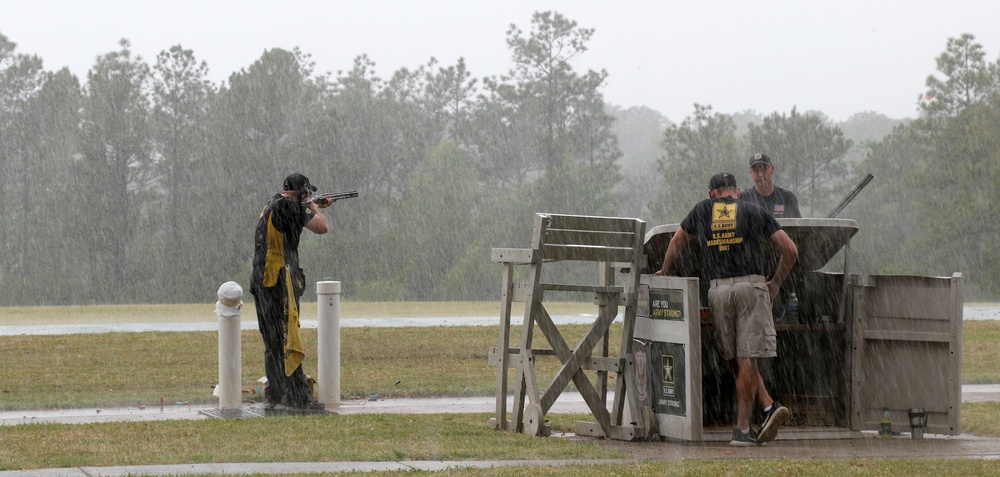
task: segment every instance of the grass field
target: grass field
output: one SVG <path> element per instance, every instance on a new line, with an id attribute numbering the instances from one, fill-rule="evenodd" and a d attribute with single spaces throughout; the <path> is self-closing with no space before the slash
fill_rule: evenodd
<path id="1" fill-rule="evenodd" d="M 212 420 L 87 424 L 34 424 L 0 428 L 0 470 L 169 463 L 364 460 L 459 460 L 594 458 L 630 458 L 620 452 L 562 439 L 542 439 L 492 431 L 484 424 L 490 416 L 479 414 L 446 414 L 438 415 L 369 415 L 233 420 Z M 0 375 L 0 408 L 6 410 L 72 407 L 154 405 L 163 397 L 167 402 L 215 403 L 211 390 L 218 378 L 217 332 L 149 332 L 38 336 L 3 336 Z M 486 364 L 486 350 L 496 342 L 495 327 L 430 327 L 426 328 L 342 328 L 342 395 L 425 396 L 493 395 L 495 370 Z M 566 476 L 597 472 L 603 475 L 745 475 L 763 474 L 820 476 L 837 475 L 998 475 L 1000 465 L 996 461 L 923 459 L 915 460 L 850 459 L 844 460 L 783 459 L 779 461 L 719 461 L 643 462 L 621 466 L 577 466 L 529 468 L 532 475 Z M 967 383 L 997 383 L 1000 366 L 1000 321 L 976 321 L 963 324 L 963 381 Z M 1000 436 L 1000 403 L 966 403 L 962 405 L 962 432 Z M 96 319 L 142 315 L 142 321 L 153 321 L 145 308 L 83 307 L 79 310 L 45 309 L 49 320 L 89 317 Z M 242 333 L 244 386 L 250 389 L 262 373 L 262 347 L 256 330 Z M 421 308 L 406 307 L 411 316 L 488 316 L 491 304 L 451 304 Z M 181 321 L 170 317 L 215 315 L 212 305 L 155 306 L 160 321 Z M 451 470 L 434 475 L 523 475 L 527 469 Z M 398 316 L 393 304 L 363 306 L 343 315 Z M 30 310 L 3 308 L 0 324 L 10 324 L 8 318 L 32 320 Z M 587 416 L 561 415 L 552 417 L 553 428 L 567 430 L 573 420 Z M 568 337 L 582 336 L 588 328 L 582 324 L 560 327 Z M 316 330 L 305 329 L 303 333 L 307 350 L 316 350 Z M 570 304 L 557 313 L 589 313 L 592 307 Z M 539 374 L 555 373 L 556 362 L 539 363 Z M 300 446 L 274 446 L 273 442 L 310 442 Z M 306 359 L 306 373 L 315 372 L 315 359 Z"/>
<path id="2" fill-rule="evenodd" d="M 0 307 L 0 326 L 68 324 L 120 323 L 205 322 L 217 321 L 214 303 L 200 304 L 168 304 L 53 306 L 25 307 Z M 499 302 L 351 302 L 343 301 L 341 305 L 341 316 L 345 318 L 389 318 L 479 316 L 499 316 Z M 546 303 L 546 308 L 553 314 L 570 314 L 595 313 L 595 308 L 591 303 L 573 302 Z M 306 319 L 315 319 L 317 312 L 317 302 L 305 302 L 301 304 L 301 315 Z M 241 321 L 256 323 L 256 313 L 253 303 L 247 303 L 242 310 Z M 511 313 L 518 315 L 523 314 L 523 303 L 515 303 Z"/>
<path id="3" fill-rule="evenodd" d="M 649 475 L 799 475 L 828 477 L 832 475 L 931 475 L 938 476 L 997 475 L 1000 462 L 980 459 L 888 459 L 868 458 L 827 460 L 817 459 L 733 459 L 733 449 L 721 445 L 718 459 L 659 461 L 655 458 L 636 460 L 629 453 L 599 445 L 592 441 L 534 437 L 492 430 L 485 425 L 486 414 L 432 414 L 428 415 L 350 415 L 228 420 L 218 419 L 180 421 L 26 425 L 0 429 L 0 470 L 172 464 L 182 463 L 388 461 L 420 460 L 429 461 L 480 460 L 621 459 L 633 461 L 625 464 L 526 467 L 487 471 L 479 470 L 450 471 L 433 475 L 540 475 L 563 476 L 593 475 L 612 476 Z M 416 471 L 404 475 L 425 475 Z"/>
<path id="4" fill-rule="evenodd" d="M 3 337 L 4 349 L 0 371 L 0 410 L 64 407 L 121 406 L 158 403 L 161 397 L 168 401 L 213 402 L 212 387 L 217 381 L 217 332 L 149 332 Z M 345 398 L 375 394 L 392 397 L 466 395 L 493 395 L 494 370 L 486 364 L 487 349 L 496 343 L 496 327 L 441 327 L 417 328 L 342 328 L 342 365 L 341 388 Z M 187 321 L 214 321 L 214 305 L 124 305 L 106 306 L 0 308 L 0 325 L 22 324 Z M 1000 383 L 1000 321 L 968 321 L 963 324 L 963 384 Z M 496 302 L 352 303 L 342 303 L 342 317 L 487 316 L 498 313 Z M 262 373 L 262 347 L 258 332 L 249 330 L 242 333 L 244 387 L 251 390 Z M 304 367 L 307 374 L 315 375 L 316 329 L 302 330 L 308 355 Z M 546 306 L 554 314 L 593 313 L 594 307 L 587 303 L 554 303 Z M 582 336 L 588 327 L 568 324 L 563 331 L 568 337 Z M 303 318 L 315 317 L 315 303 L 303 304 Z M 256 320 L 252 306 L 245 306 L 243 320 Z M 544 372 L 545 361 L 539 361 L 540 370 Z M 620 332 L 620 326 L 612 326 L 613 332 Z"/>
<path id="5" fill-rule="evenodd" d="M 162 398 L 167 402 L 213 403 L 212 388 L 218 380 L 218 333 L 213 332 L 162 332 L 24 336 L 4 336 L 0 372 L 0 410 L 72 407 L 152 405 Z M 344 398 L 374 394 L 390 397 L 493 395 L 495 386 L 494 369 L 487 365 L 487 350 L 496 343 L 497 328 L 486 326 L 443 326 L 411 328 L 342 328 L 341 333 L 341 389 Z M 15 308 L 0 308 L 3 325 L 12 321 L 45 322 L 73 322 L 144 321 L 203 318 L 206 311 L 214 316 L 214 305 L 133 305 L 117 307 L 100 306 Z M 968 321 L 963 324 L 963 384 L 1000 383 L 1000 321 Z M 344 303 L 342 316 L 371 317 L 394 316 L 489 316 L 495 303 Z M 263 349 L 258 331 L 249 330 L 242 332 L 242 384 L 251 391 L 263 373 Z M 308 351 L 304 372 L 316 376 L 316 329 L 303 329 L 303 340 Z M 546 305 L 553 314 L 593 313 L 593 305 L 578 303 Z M 569 340 L 586 332 L 586 325 L 564 325 L 563 332 Z M 556 360 L 539 360 L 539 373 L 556 372 Z M 304 304 L 303 317 L 315 317 L 315 303 Z M 620 326 L 614 325 L 612 333 L 620 333 Z"/>
<path id="6" fill-rule="evenodd" d="M 4 336 L 3 366 L 0 370 L 0 410 L 72 407 L 153 405 L 163 398 L 168 402 L 215 403 L 212 390 L 218 379 L 218 333 L 214 332 L 161 332 L 23 336 Z M 405 397 L 493 395 L 495 383 L 494 368 L 487 365 L 487 349 L 495 343 L 497 331 L 492 327 L 345 328 L 341 330 L 341 389 L 344 398 L 374 394 L 389 397 Z M 263 372 L 263 347 L 257 330 L 242 331 L 242 382 L 245 389 L 253 389 Z M 302 329 L 305 348 L 311 351 L 302 367 L 307 374 L 316 376 L 317 329 Z M 564 334 L 582 336 L 586 331 L 586 325 L 566 325 Z M 555 372 L 557 361 L 548 359 L 539 365 L 539 372 Z M 258 398 L 250 392 L 246 399 Z"/>

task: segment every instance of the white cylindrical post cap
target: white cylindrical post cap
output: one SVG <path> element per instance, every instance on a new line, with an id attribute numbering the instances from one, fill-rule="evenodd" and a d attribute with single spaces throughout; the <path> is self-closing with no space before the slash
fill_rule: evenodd
<path id="1" fill-rule="evenodd" d="M 322 295 L 327 294 L 341 294 L 341 282 L 337 281 L 321 281 L 316 283 L 317 289 L 317 293 Z"/>
<path id="2" fill-rule="evenodd" d="M 241 298 L 243 294 L 242 288 L 236 281 L 228 281 L 221 285 L 218 291 L 218 296 L 220 300 L 237 300 Z"/>
<path id="3" fill-rule="evenodd" d="M 218 291 L 218 301 L 216 305 L 217 314 L 220 316 L 239 316 L 242 303 L 241 299 L 243 294 L 242 286 L 232 280 L 221 285 Z"/>

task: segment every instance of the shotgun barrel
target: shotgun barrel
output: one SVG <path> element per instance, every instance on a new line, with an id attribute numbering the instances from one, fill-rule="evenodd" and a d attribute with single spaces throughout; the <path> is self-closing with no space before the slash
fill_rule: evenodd
<path id="1" fill-rule="evenodd" d="M 833 211 L 828 214 L 827 218 L 835 218 L 857 195 L 865 186 L 873 180 L 874 176 L 869 172 L 864 178 L 842 201 Z"/>
<path id="2" fill-rule="evenodd" d="M 307 200 L 304 202 L 314 202 L 322 200 L 329 199 L 337 200 L 358 197 L 358 191 L 354 191 L 327 193 L 314 194 Z"/>

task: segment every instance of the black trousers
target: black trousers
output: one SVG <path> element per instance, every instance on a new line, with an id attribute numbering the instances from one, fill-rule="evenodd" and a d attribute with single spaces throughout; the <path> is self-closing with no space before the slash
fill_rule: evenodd
<path id="1" fill-rule="evenodd" d="M 310 388 L 300 364 L 290 376 L 286 376 L 284 347 L 287 340 L 287 328 L 289 308 L 288 295 L 284 276 L 281 276 L 274 287 L 256 287 L 252 291 L 255 296 L 255 304 L 258 320 L 258 326 L 262 337 L 265 350 L 264 355 L 265 374 L 268 381 L 265 391 L 265 401 L 269 404 L 282 404 L 295 407 L 305 407 L 309 402 L 311 397 Z M 295 290 L 295 305 L 297 309 L 301 290 Z"/>

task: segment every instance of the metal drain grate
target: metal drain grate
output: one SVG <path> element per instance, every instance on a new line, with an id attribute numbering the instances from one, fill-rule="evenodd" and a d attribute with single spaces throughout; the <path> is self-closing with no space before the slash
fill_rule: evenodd
<path id="1" fill-rule="evenodd" d="M 251 409 L 206 409 L 198 411 L 201 414 L 212 418 L 229 419 L 252 418 L 267 417 L 263 410 Z"/>
<path id="2" fill-rule="evenodd" d="M 260 407 L 252 407 L 240 409 L 211 409 L 199 410 L 199 414 L 213 418 L 230 419 L 252 418 L 265 417 L 292 416 L 334 415 L 338 413 L 321 410 L 283 409 L 268 409 Z"/>

